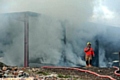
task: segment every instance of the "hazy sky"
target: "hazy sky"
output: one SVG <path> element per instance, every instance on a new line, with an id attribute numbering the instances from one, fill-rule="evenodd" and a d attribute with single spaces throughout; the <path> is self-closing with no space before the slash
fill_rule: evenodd
<path id="1" fill-rule="evenodd" d="M 62 14 L 65 15 L 69 13 L 70 14 L 72 14 L 68 12 L 70 12 L 78 14 L 78 11 L 80 14 L 80 10 L 87 8 L 89 8 L 88 10 L 90 9 L 90 5 L 91 1 L 94 1 L 92 0 L 89 1 L 85 0 L 0 0 L 0 4 L 1 6 L 0 8 L 1 12 L 5 12 L 20 11 L 34 11 L 36 12 L 49 14 L 60 15 Z"/>
<path id="2" fill-rule="evenodd" d="M 84 21 L 86 21 L 101 22 L 105 24 L 108 24 L 118 26 L 119 24 L 120 16 L 119 18 L 120 8 L 119 6 L 120 0 L 0 0 L 0 13 L 13 12 L 30 11 L 36 12 L 47 15 L 54 17 L 56 17 L 62 19 L 67 19 L 77 23 Z"/>
<path id="3" fill-rule="evenodd" d="M 12 12 L 30 11 L 36 12 L 47 15 L 54 17 L 56 17 L 62 19 L 68 19 L 72 20 L 76 22 L 76 21 L 80 22 L 82 19 L 82 21 L 85 20 L 92 15 L 93 9 L 93 0 L 88 0 L 90 1 L 86 0 L 0 0 L 0 11 L 1 13 Z"/>

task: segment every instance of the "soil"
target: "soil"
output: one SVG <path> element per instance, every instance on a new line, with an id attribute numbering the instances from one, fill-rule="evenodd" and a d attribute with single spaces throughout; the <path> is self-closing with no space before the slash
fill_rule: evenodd
<path id="1" fill-rule="evenodd" d="M 76 76 L 80 79 L 85 80 L 111 80 L 107 78 L 101 78 L 89 73 L 78 71 L 74 70 L 62 69 L 43 69 L 46 71 L 52 72 L 56 72 L 58 74 L 71 75 L 74 77 L 75 76 Z M 115 75 L 114 73 L 115 69 L 113 68 L 102 68 L 92 67 L 88 68 L 84 67 L 76 67 L 80 69 L 89 70 L 95 72 L 102 75 L 107 75 L 112 77 L 116 79 L 116 80 L 120 80 L 120 76 Z"/>

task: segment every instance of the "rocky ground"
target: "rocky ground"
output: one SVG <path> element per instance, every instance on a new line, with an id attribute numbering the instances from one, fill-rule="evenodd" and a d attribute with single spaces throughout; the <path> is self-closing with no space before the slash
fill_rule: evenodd
<path id="1" fill-rule="evenodd" d="M 27 78 L 32 77 L 32 79 L 26 79 L 29 80 L 111 80 L 106 78 L 101 78 L 94 75 L 86 72 L 82 72 L 77 70 L 65 69 L 58 68 L 56 69 L 57 68 L 52 69 L 48 68 L 32 68 L 28 67 L 30 68 L 16 67 L 9 67 L 1 63 L 0 68 L 1 66 L 0 73 L 0 77 L 3 78 L 16 78 L 16 79 L 13 79 L 15 80 L 19 80 L 21 79 L 17 79 L 18 78 Z M 102 75 L 107 75 L 112 77 L 116 79 L 116 80 L 120 80 L 120 76 L 116 76 L 114 73 L 115 69 L 113 68 L 104 68 L 92 67 L 88 68 L 84 67 L 74 67 L 78 69 L 89 70 L 95 72 Z"/>
<path id="2" fill-rule="evenodd" d="M 96 67 L 93 67 L 89 68 L 80 68 L 83 69 L 90 70 L 102 75 L 107 75 L 112 77 L 118 80 L 120 80 L 120 76 L 115 75 L 114 72 L 116 69 L 114 68 L 100 68 Z"/>
<path id="3" fill-rule="evenodd" d="M 45 69 L 48 71 L 55 72 L 59 74 L 69 75 L 73 76 L 71 77 L 77 76 L 77 78 L 84 80 L 111 80 L 106 78 L 101 78 L 89 73 L 83 72 L 78 71 L 74 70 L 60 69 Z M 116 79 L 116 80 L 120 80 L 120 76 L 116 76 L 114 73 L 115 69 L 113 68 L 104 68 L 90 67 L 92 68 L 81 67 L 80 69 L 88 70 L 93 71 L 99 74 L 103 75 L 107 75 L 112 77 Z"/>

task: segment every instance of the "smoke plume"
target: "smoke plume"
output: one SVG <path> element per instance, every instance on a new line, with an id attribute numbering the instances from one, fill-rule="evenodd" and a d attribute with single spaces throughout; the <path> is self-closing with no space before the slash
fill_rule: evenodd
<path id="1" fill-rule="evenodd" d="M 24 22 L 20 19 L 24 19 L 25 18 L 21 15 L 22 16 L 18 15 L 17 20 L 13 13 L 13 16 L 12 13 L 15 12 L 19 12 L 30 11 L 35 12 L 41 14 L 37 17 L 30 17 L 29 20 L 30 29 L 29 34 L 29 41 L 30 62 L 42 63 L 46 63 L 65 66 L 72 66 L 85 65 L 84 57 L 84 53 L 83 50 L 86 45 L 86 42 L 90 41 L 92 44 L 92 46 L 95 50 L 96 43 L 94 42 L 99 39 L 99 54 L 100 66 L 104 67 L 108 66 L 108 62 L 117 59 L 117 57 L 112 58 L 114 52 L 118 52 L 120 47 L 120 46 L 116 44 L 119 43 L 120 38 L 118 37 L 119 31 L 119 13 L 118 0 L 114 1 L 114 7 L 109 0 L 89 0 L 91 1 L 85 0 L 33 0 L 20 0 L 18 1 L 14 0 L 10 0 L 6 2 L 5 0 L 0 0 L 0 11 L 3 15 L 0 15 L 0 31 L 1 29 L 0 36 L 0 48 L 1 54 L 5 55 L 4 56 L 4 61 L 6 64 L 13 65 L 23 65 L 23 61 L 24 57 L 23 55 L 24 51 Z M 11 14 L 6 14 L 4 15 L 4 13 L 9 13 Z"/>

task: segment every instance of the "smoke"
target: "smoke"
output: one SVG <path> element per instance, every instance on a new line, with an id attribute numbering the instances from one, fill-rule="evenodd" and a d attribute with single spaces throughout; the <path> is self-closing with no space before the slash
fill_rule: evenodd
<path id="1" fill-rule="evenodd" d="M 39 13 L 47 15 L 53 17 L 64 20 L 65 19 L 67 19 L 75 23 L 75 22 L 78 23 L 85 21 L 92 15 L 93 9 L 93 5 L 94 7 L 93 2 L 94 0 L 89 1 L 87 0 L 64 0 L 66 1 L 60 0 L 33 0 L 35 1 L 31 0 L 18 0 L 20 1 L 16 0 L 18 1 L 14 0 L 10 0 L 6 2 L 5 0 L 1 0 L 1 4 L 2 4 L 0 8 L 0 12 L 2 13 L 13 12 L 17 12 L 30 11 Z"/>
<path id="2" fill-rule="evenodd" d="M 118 21 L 119 21 L 120 17 L 118 16 L 120 15 L 119 10 L 120 8 L 118 6 L 119 0 L 114 1 L 110 0 L 96 0 L 98 1 L 94 1 L 93 14 L 90 20 L 91 20 L 91 22 L 99 23 L 100 25 L 100 23 L 103 24 L 113 26 L 119 27 L 119 25 L 120 25 Z"/>
<path id="3" fill-rule="evenodd" d="M 100 46 L 99 53 L 103 55 L 100 55 L 100 65 L 103 66 L 107 66 L 107 62 L 109 62 L 106 57 L 112 58 L 112 53 L 118 51 L 120 46 L 116 45 L 119 41 L 120 38 L 118 36 L 119 32 L 119 28 L 115 28 L 115 27 L 119 27 L 119 12 L 116 12 L 119 10 L 118 5 L 118 0 L 114 1 L 114 7 L 109 0 L 89 0 L 91 1 L 85 0 L 64 0 L 66 1 L 60 0 L 20 0 L 18 1 L 14 0 L 10 0 L 6 2 L 5 0 L 0 0 L 0 13 L 17 12 L 30 11 L 40 13 L 41 15 L 37 18 L 30 17 L 29 21 L 30 29 L 29 37 L 30 43 L 30 62 L 45 63 L 49 63 L 57 65 L 70 66 L 85 65 L 84 57 L 84 53 L 83 50 L 86 45 L 86 42 L 89 41 L 92 43 L 92 48 L 93 46 L 94 50 L 96 45 L 95 42 L 98 38 Z M 4 55 L 4 62 L 11 65 L 19 65 L 23 64 L 24 42 L 24 23 L 21 21 L 14 19 L 14 16 L 11 18 L 8 17 L 7 15 L 1 15 L 0 20 L 1 21 L 0 26 L 1 31 L 0 38 L 0 48 Z M 111 51 L 107 50 L 111 48 Z M 108 55 L 111 54 L 111 56 Z M 110 44 L 109 46 L 107 45 Z"/>
<path id="4" fill-rule="evenodd" d="M 42 62 L 47 63 L 57 64 L 59 62 L 60 58 L 63 48 L 62 49 L 63 45 L 61 40 L 63 39 L 62 30 L 63 32 L 63 30 L 61 26 L 61 23 L 57 20 L 55 18 L 55 20 L 49 17 L 42 16 L 41 15 L 37 21 L 37 23 L 35 22 L 37 24 L 33 24 L 33 20 L 31 20 L 30 35 L 30 52 L 31 58 L 29 59 L 33 59 L 37 58 L 41 59 L 42 57 Z"/>

